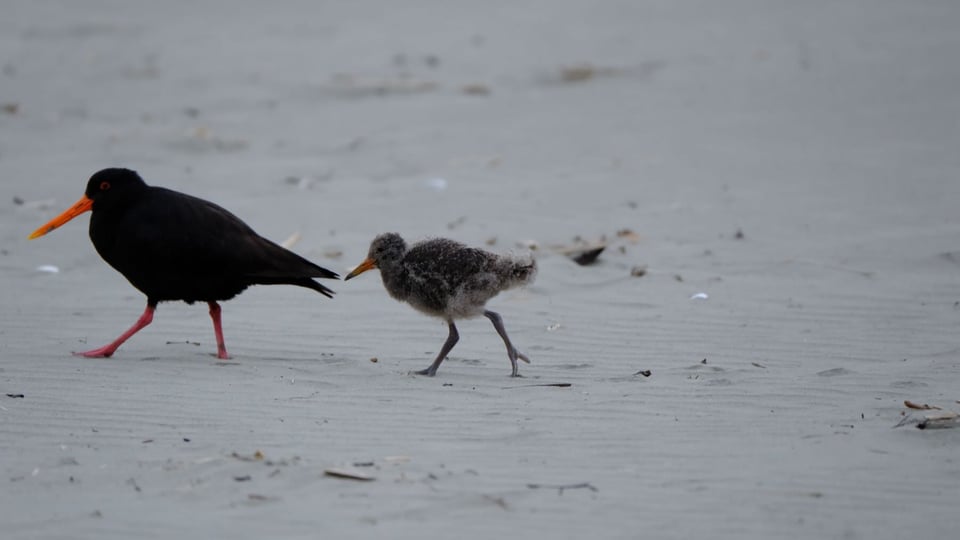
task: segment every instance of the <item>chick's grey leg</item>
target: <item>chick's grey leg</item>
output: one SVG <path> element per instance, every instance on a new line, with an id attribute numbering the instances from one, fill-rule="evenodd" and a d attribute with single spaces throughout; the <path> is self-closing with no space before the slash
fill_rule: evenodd
<path id="1" fill-rule="evenodd" d="M 530 362 L 528 357 L 516 349 L 510 340 L 504 327 L 502 318 L 498 313 L 485 309 L 484 314 L 493 324 L 496 330 L 504 342 L 506 346 L 512 369 L 511 377 L 519 377 L 517 360 L 518 358 L 527 363 Z"/>
<path id="2" fill-rule="evenodd" d="M 435 360 L 428 368 L 415 372 L 418 374 L 430 376 L 434 376 L 440 365 L 459 340 L 457 328 L 452 320 L 448 320 L 449 332 L 448 337 Z"/>

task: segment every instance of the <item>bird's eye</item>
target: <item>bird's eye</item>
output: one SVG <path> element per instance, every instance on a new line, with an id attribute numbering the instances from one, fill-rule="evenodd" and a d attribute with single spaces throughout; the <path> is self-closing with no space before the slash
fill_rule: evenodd
<path id="1" fill-rule="evenodd" d="M 101 191 L 105 191 L 110 189 L 111 188 L 111 184 L 107 181 L 102 181 L 99 187 Z"/>

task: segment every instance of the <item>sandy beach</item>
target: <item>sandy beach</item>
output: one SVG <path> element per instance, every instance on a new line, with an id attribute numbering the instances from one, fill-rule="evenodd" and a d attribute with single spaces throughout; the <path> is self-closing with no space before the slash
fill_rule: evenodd
<path id="1" fill-rule="evenodd" d="M 896 424 L 931 412 L 906 408 L 905 400 L 960 413 L 960 32 L 960 4 L 948 1 L 639 1 L 345 2 L 87 2 L 11 0 L 0 22 L 0 462 L 0 536 L 9 539 L 244 538 L 951 538 L 960 530 L 960 428 L 922 430 Z M 376 270 L 346 282 L 324 281 L 338 293 L 332 300 L 298 287 L 255 287 L 223 305 L 224 333 L 233 359 L 219 362 L 206 306 L 164 302 L 151 325 L 106 359 L 76 358 L 69 353 L 105 344 L 135 321 L 146 299 L 95 253 L 84 216 L 35 241 L 26 235 L 78 199 L 90 174 L 112 165 L 135 169 L 149 182 L 215 201 L 276 242 L 298 235 L 292 250 L 342 275 L 362 261 L 375 234 L 393 230 L 412 240 L 442 236 L 497 252 L 534 250 L 540 272 L 532 286 L 503 293 L 488 305 L 503 315 L 513 340 L 531 359 L 514 379 L 501 340 L 485 318 L 459 322 L 460 342 L 433 379 L 410 373 L 428 366 L 446 337 L 446 325 L 389 298 Z M 593 265 L 580 266 L 567 255 L 572 248 L 602 242 L 608 245 Z"/>

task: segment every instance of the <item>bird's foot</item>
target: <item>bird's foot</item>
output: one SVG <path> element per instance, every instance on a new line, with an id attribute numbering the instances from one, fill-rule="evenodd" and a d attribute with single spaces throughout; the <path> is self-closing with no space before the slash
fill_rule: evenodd
<path id="1" fill-rule="evenodd" d="M 218 350 L 217 358 L 221 360 L 230 360 L 232 357 L 227 353 L 226 349 L 220 349 L 222 350 Z"/>
<path id="2" fill-rule="evenodd" d="M 108 346 L 103 347 L 83 352 L 72 352 L 72 355 L 77 356 L 89 358 L 108 358 L 112 356 L 116 349 Z"/>
<path id="3" fill-rule="evenodd" d="M 512 370 L 511 377 L 519 377 L 517 360 L 519 359 L 529 364 L 530 362 L 527 356 L 512 347 L 508 349 L 508 356 L 511 364 Z"/>
<path id="4" fill-rule="evenodd" d="M 414 373 L 419 375 L 423 375 L 431 377 L 435 376 L 436 372 L 436 369 L 426 368 L 426 369 L 415 371 Z"/>

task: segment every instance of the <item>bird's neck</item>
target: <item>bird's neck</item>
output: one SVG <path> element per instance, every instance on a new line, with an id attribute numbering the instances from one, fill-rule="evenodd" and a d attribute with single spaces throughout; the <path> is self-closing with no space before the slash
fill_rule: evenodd
<path id="1" fill-rule="evenodd" d="M 395 265 L 388 264 L 380 266 L 381 275 L 384 286 L 390 296 L 400 301 L 405 301 L 409 294 L 409 277 L 404 269 L 399 265 Z"/>

